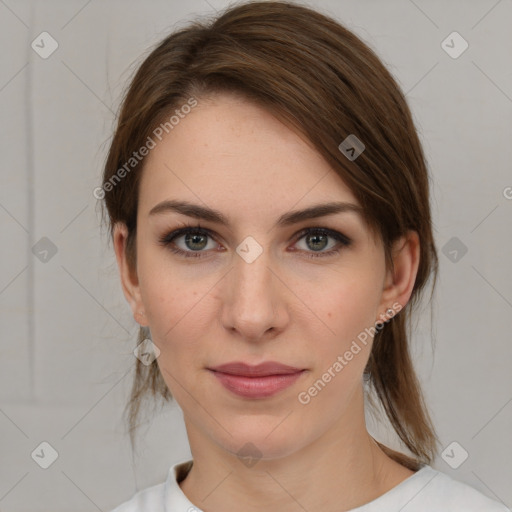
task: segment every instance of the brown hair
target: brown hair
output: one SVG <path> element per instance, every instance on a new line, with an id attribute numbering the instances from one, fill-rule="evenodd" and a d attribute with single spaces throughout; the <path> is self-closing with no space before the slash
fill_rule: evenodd
<path id="1" fill-rule="evenodd" d="M 214 19 L 193 22 L 162 40 L 138 68 L 125 95 L 104 169 L 103 181 L 104 197 L 113 237 L 115 223 L 122 222 L 128 227 L 126 254 L 131 268 L 136 269 L 135 241 L 139 182 L 145 159 L 132 163 L 133 170 L 125 168 L 135 151 L 148 143 L 161 123 L 192 98 L 204 98 L 219 91 L 236 94 L 265 108 L 300 134 L 320 153 L 350 188 L 364 209 L 368 226 L 383 242 L 388 266 L 393 264 L 389 253 L 393 242 L 409 230 L 416 230 L 420 240 L 420 262 L 411 298 L 407 305 L 375 334 L 373 347 L 365 372 L 370 380 L 370 386 L 400 439 L 413 456 L 408 456 L 377 443 L 390 457 L 415 471 L 421 463 L 431 463 L 436 454 L 438 439 L 428 413 L 411 359 L 408 345 L 411 311 L 419 303 L 420 294 L 432 275 L 434 292 L 438 263 L 432 231 L 429 201 L 429 178 L 425 158 L 406 99 L 392 76 L 374 52 L 353 33 L 329 17 L 294 2 L 259 1 L 241 4 L 226 10 Z M 147 367 L 137 359 L 131 396 L 128 404 L 131 444 L 142 399 L 148 394 L 170 401 L 172 397 L 160 373 L 156 360 Z M 365 150 L 353 161 L 341 152 L 339 145 L 351 133 L 365 144 Z M 148 329 L 140 328 L 138 343 L 148 337 Z M 119 169 L 126 169 L 121 180 Z"/>

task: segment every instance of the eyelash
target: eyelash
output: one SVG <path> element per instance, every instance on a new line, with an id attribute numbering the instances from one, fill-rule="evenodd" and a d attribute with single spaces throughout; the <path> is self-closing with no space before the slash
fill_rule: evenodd
<path id="1" fill-rule="evenodd" d="M 168 247 L 172 252 L 177 254 L 186 258 L 202 258 L 206 251 L 184 251 L 173 245 L 173 241 L 180 236 L 188 234 L 196 234 L 205 235 L 215 240 L 212 231 L 199 225 L 194 226 L 187 223 L 184 227 L 171 232 L 163 236 L 159 239 L 159 243 L 165 247 Z M 338 241 L 340 246 L 325 252 L 317 253 L 310 251 L 306 251 L 308 254 L 304 257 L 311 258 L 319 258 L 332 256 L 339 254 L 341 247 L 347 247 L 351 245 L 352 241 L 343 234 L 331 229 L 320 227 L 310 227 L 302 230 L 296 236 L 295 244 L 305 236 L 311 234 L 319 234 L 328 236 Z"/>

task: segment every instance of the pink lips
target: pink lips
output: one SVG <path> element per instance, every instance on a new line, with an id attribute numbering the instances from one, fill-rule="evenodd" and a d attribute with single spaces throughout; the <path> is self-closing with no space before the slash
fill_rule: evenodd
<path id="1" fill-rule="evenodd" d="M 266 398 L 292 385 L 302 374 L 306 370 L 270 361 L 254 366 L 249 365 L 242 362 L 235 362 L 209 368 L 224 387 L 239 396 L 247 398 Z"/>

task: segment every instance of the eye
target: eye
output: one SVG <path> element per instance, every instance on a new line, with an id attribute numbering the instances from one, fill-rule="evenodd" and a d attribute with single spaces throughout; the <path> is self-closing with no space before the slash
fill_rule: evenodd
<path id="1" fill-rule="evenodd" d="M 208 238 L 215 240 L 213 233 L 209 230 L 200 226 L 187 225 L 177 230 L 170 232 L 159 239 L 159 243 L 164 246 L 169 248 L 172 252 L 177 254 L 186 258 L 197 258 L 206 257 L 209 250 L 217 248 L 215 242 L 209 247 Z M 342 247 L 347 247 L 352 243 L 350 239 L 341 233 L 337 231 L 321 227 L 315 227 L 302 230 L 295 238 L 295 245 L 304 238 L 306 249 L 300 249 L 300 251 L 305 253 L 305 257 L 310 258 L 327 257 L 339 254 Z M 328 244 L 329 237 L 337 242 L 327 251 L 323 250 Z M 177 243 L 180 239 L 184 239 L 181 244 Z M 311 246 L 314 250 L 308 250 Z"/>
<path id="2" fill-rule="evenodd" d="M 169 248 L 172 252 L 188 258 L 204 257 L 204 249 L 208 247 L 208 238 L 213 238 L 212 233 L 207 229 L 203 228 L 199 225 L 195 226 L 187 225 L 186 226 L 161 237 L 158 242 L 164 246 Z M 180 248 L 175 241 L 183 237 L 184 248 Z"/>
<path id="3" fill-rule="evenodd" d="M 312 258 L 327 257 L 339 254 L 341 248 L 350 246 L 351 240 L 340 232 L 326 228 L 320 227 L 316 228 L 307 228 L 299 233 L 296 243 L 304 238 L 306 247 L 313 247 L 313 251 L 305 251 L 305 257 Z M 327 251 L 321 251 L 325 248 L 329 238 L 333 239 L 337 242 Z"/>

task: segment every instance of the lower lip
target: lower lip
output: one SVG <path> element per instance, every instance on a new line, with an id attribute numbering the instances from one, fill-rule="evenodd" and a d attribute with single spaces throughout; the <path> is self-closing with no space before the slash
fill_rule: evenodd
<path id="1" fill-rule="evenodd" d="M 275 375 L 256 377 L 250 377 L 228 374 L 215 371 L 211 371 L 225 388 L 237 395 L 246 398 L 264 398 L 269 397 L 289 387 L 302 375 L 303 371 L 291 374 Z"/>

